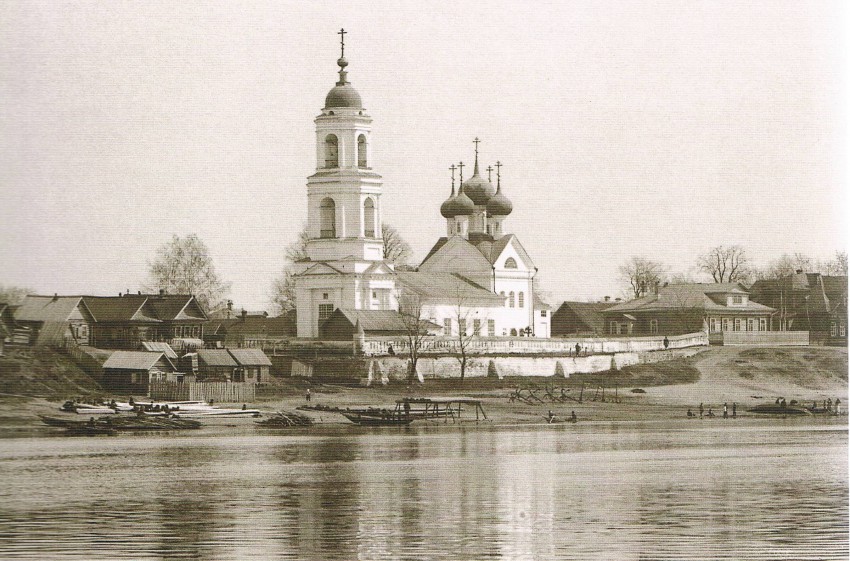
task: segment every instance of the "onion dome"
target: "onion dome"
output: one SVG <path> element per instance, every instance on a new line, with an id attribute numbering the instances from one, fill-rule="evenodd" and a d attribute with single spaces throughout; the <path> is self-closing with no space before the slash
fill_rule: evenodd
<path id="1" fill-rule="evenodd" d="M 494 216 L 508 216 L 512 211 L 512 203 L 501 191 L 500 185 L 499 185 L 494 196 L 489 199 L 486 206 L 488 214 Z"/>
<path id="2" fill-rule="evenodd" d="M 457 196 L 454 198 L 452 210 L 454 216 L 468 216 L 474 214 L 474 202 L 465 192 L 463 185 L 462 185 Z"/>
<path id="3" fill-rule="evenodd" d="M 488 201 L 494 194 L 495 190 L 490 182 L 479 175 L 478 156 L 478 150 L 477 145 L 479 141 L 477 137 L 474 142 L 476 143 L 475 162 L 473 176 L 466 182 L 461 185 L 462 189 L 468 196 L 472 200 L 475 205 L 486 205 Z"/>
<path id="4" fill-rule="evenodd" d="M 454 210 L 454 206 L 456 198 L 454 187 L 452 184 L 452 188 L 450 196 L 445 202 L 443 202 L 440 208 L 440 212 L 444 218 L 450 218 L 455 216 Z"/>

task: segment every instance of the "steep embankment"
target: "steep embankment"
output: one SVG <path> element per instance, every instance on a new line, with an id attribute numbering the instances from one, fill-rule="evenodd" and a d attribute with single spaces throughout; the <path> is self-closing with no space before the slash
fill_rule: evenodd
<path id="1" fill-rule="evenodd" d="M 27 396 L 35 396 L 59 399 L 100 391 L 100 386 L 68 357 L 45 347 L 6 349 L 5 356 L 0 357 L 0 394 L 9 394 Z"/>
<path id="2" fill-rule="evenodd" d="M 775 399 L 779 396 L 806 401 L 840 397 L 845 402 L 848 389 L 848 352 L 846 348 L 819 347 L 715 347 L 697 356 L 693 366 L 700 372 L 699 379 L 691 384 L 663 386 L 646 390 L 651 397 L 680 404 L 735 402 L 748 405 Z"/>

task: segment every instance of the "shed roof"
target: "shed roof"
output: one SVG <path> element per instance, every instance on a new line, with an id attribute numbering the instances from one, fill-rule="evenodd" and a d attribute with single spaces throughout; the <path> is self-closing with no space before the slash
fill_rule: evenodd
<path id="1" fill-rule="evenodd" d="M 609 302 L 595 302 L 591 303 L 587 302 L 565 301 L 555 313 L 556 316 L 561 314 L 563 310 L 568 310 L 574 314 L 584 325 L 593 330 L 600 332 L 604 331 L 605 324 L 604 316 L 600 313 L 616 304 Z"/>
<path id="2" fill-rule="evenodd" d="M 273 366 L 267 355 L 260 349 L 244 348 L 228 350 L 238 364 L 242 366 Z"/>
<path id="3" fill-rule="evenodd" d="M 145 350 L 149 352 L 161 352 L 165 354 L 168 358 L 173 359 L 177 359 L 178 357 L 177 353 L 173 349 L 167 342 L 159 342 L 145 341 L 141 343 Z"/>
<path id="4" fill-rule="evenodd" d="M 684 283 L 672 284 L 660 288 L 658 294 L 652 294 L 627 302 L 615 305 L 604 310 L 605 314 L 612 313 L 650 311 L 667 311 L 688 308 L 704 309 L 708 311 L 745 312 L 770 312 L 774 309 L 748 300 L 746 306 L 727 307 L 717 295 L 730 293 L 741 294 L 748 294 L 736 283 Z"/>
<path id="5" fill-rule="evenodd" d="M 153 310 L 144 310 L 147 296 L 141 295 L 129 295 L 125 296 L 84 296 L 83 301 L 91 312 L 95 320 L 99 322 L 125 322 L 160 323 L 160 320 L 153 316 Z"/>
<path id="6" fill-rule="evenodd" d="M 163 352 L 129 351 L 118 350 L 112 353 L 103 365 L 103 369 L 140 370 L 150 370 L 159 360 L 163 359 L 168 362 L 171 367 L 174 368 L 173 364 Z"/>

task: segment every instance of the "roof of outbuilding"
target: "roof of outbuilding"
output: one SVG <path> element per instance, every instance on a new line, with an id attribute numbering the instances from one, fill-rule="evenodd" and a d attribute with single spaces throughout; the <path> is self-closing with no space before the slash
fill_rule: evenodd
<path id="1" fill-rule="evenodd" d="M 396 275 L 403 286 L 425 297 L 452 302 L 458 300 L 490 301 L 495 305 L 504 305 L 505 298 L 496 294 L 460 275 L 453 273 L 427 272 L 416 271 L 418 272 L 400 272 Z"/>
<path id="2" fill-rule="evenodd" d="M 155 312 L 158 318 L 165 321 L 172 321 L 179 318 L 182 311 L 194 300 L 201 315 L 199 316 L 188 316 L 188 317 L 200 319 L 207 319 L 206 315 L 192 295 L 180 294 L 155 294 L 153 295 L 147 295 L 148 302 Z"/>
<path id="3" fill-rule="evenodd" d="M 112 353 L 103 365 L 103 369 L 142 370 L 148 370 L 156 364 L 161 359 L 165 359 L 173 369 L 173 363 L 161 352 L 129 351 L 119 350 Z"/>
<path id="4" fill-rule="evenodd" d="M 34 321 L 38 322 L 51 321 L 67 321 L 72 313 L 80 304 L 82 296 L 51 296 L 27 295 L 22 303 L 15 311 L 15 319 L 18 321 Z"/>
<path id="5" fill-rule="evenodd" d="M 215 366 L 236 367 L 237 365 L 233 357 L 226 349 L 199 349 L 197 352 L 199 360 L 209 366 Z"/>
<path id="6" fill-rule="evenodd" d="M 238 364 L 242 366 L 273 366 L 267 355 L 260 349 L 244 348 L 228 350 Z"/>
<path id="7" fill-rule="evenodd" d="M 610 302 L 588 302 L 564 301 L 555 313 L 556 316 L 560 315 L 563 310 L 569 310 L 584 324 L 597 331 L 604 331 L 604 317 L 601 313 L 602 311 L 612 307 L 614 304 Z"/>
<path id="8" fill-rule="evenodd" d="M 402 317 L 397 311 L 391 310 L 359 310 L 342 308 L 334 311 L 328 321 L 336 314 L 343 315 L 354 327 L 359 322 L 362 329 L 366 332 L 400 332 L 406 330 L 406 326 Z M 441 329 L 439 325 L 423 320 L 430 328 Z"/>
<path id="9" fill-rule="evenodd" d="M 165 354 L 168 358 L 173 359 L 177 359 L 178 357 L 177 353 L 173 349 L 167 342 L 161 342 L 145 341 L 141 343 L 145 350 L 149 352 L 161 352 Z"/>

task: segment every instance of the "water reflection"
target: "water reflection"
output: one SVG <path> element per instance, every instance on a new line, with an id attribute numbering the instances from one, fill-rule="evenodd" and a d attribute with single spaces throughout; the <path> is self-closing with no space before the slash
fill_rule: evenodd
<path id="1" fill-rule="evenodd" d="M 848 555 L 847 433 L 844 427 L 740 425 L 725 430 L 708 426 L 586 425 L 566 427 L 472 428 L 447 427 L 400 430 L 356 430 L 341 436 L 320 434 L 194 438 L 171 437 L 8 440 L 0 450 L 0 556 L 5 559 L 396 559 L 775 559 L 846 559 Z"/>

